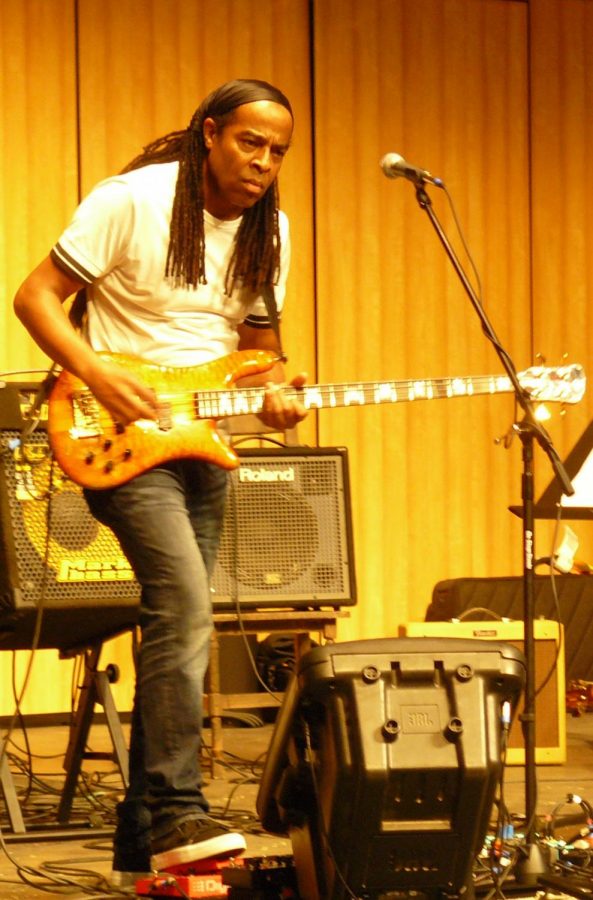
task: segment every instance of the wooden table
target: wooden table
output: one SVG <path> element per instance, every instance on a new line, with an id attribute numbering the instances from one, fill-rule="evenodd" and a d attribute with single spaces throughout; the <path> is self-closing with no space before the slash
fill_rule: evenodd
<path id="1" fill-rule="evenodd" d="M 221 773 L 221 760 L 224 752 L 222 719 L 224 709 L 244 709 L 281 706 L 283 694 L 263 691 L 239 693 L 222 693 L 220 683 L 220 657 L 219 636 L 226 635 L 283 632 L 294 634 L 296 661 L 311 648 L 311 632 L 317 633 L 322 644 L 335 641 L 337 630 L 337 620 L 348 616 L 349 612 L 335 609 L 321 610 L 275 610 L 242 612 L 240 616 L 234 612 L 214 612 L 214 628 L 211 640 L 210 657 L 204 708 L 210 720 L 212 737 L 212 777 L 219 777 Z"/>

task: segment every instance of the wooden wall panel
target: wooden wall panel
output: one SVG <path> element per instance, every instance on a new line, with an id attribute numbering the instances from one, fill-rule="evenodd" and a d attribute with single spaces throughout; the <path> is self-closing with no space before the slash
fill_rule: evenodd
<path id="1" fill-rule="evenodd" d="M 18 71 L 27 75 L 1 119 L 18 138 L 4 165 L 4 183 L 14 201 L 6 205 L 5 222 L 17 217 L 25 241 L 29 236 L 36 249 L 14 260 L 15 281 L 1 309 L 6 321 L 13 323 L 11 304 L 13 290 L 56 239 L 76 206 L 78 177 L 84 194 L 100 179 L 120 169 L 140 148 L 158 135 L 185 127 L 203 96 L 222 82 L 235 77 L 263 78 L 277 84 L 289 96 L 295 112 L 296 128 L 294 142 L 281 174 L 282 204 L 292 222 L 293 256 L 288 303 L 283 327 L 291 371 L 315 371 L 311 118 L 308 3 L 304 0 L 121 0 L 78 0 L 78 33 L 74 26 L 74 4 L 53 0 L 14 0 L 0 6 L 0 41 L 5 87 Z M 34 678 L 26 710 L 33 713 L 69 709 L 72 665 L 59 660 L 53 651 L 44 651 L 35 662 Z M 125 635 L 105 648 L 105 661 L 120 665 L 123 680 L 114 689 L 119 710 L 131 707 L 130 643 Z M 32 349 L 22 352 L 14 343 L 8 346 L 20 368 Z M 315 421 L 313 416 L 302 432 L 302 439 L 315 443 Z M 51 698 L 39 694 L 38 684 L 54 684 Z M 10 653 L 0 663 L 9 685 Z M 24 209 L 18 186 L 25 185 L 29 201 Z M 7 257 L 16 242 L 5 242 L 2 251 Z M 18 671 L 24 671 L 25 654 L 18 654 Z M 80 127 L 78 136 L 76 98 L 80 105 Z M 75 48 L 79 55 L 79 71 L 75 66 Z"/>
<path id="2" fill-rule="evenodd" d="M 583 0 L 540 0 L 530 6 L 532 45 L 531 61 L 532 107 L 531 127 L 532 169 L 534 345 L 557 360 L 564 354 L 584 365 L 589 377 L 593 350 L 593 197 L 589 168 L 593 144 L 593 126 L 590 113 L 593 103 L 593 75 L 591 64 L 593 41 L 593 5 Z M 566 416 L 563 422 L 550 430 L 558 451 L 564 458 L 593 417 L 593 394 L 589 388 L 583 402 Z M 576 559 L 593 560 L 593 526 L 589 521 L 570 522 L 581 543 Z M 547 459 L 539 452 L 537 462 L 537 478 L 542 488 L 552 477 Z M 547 537 L 552 526 L 541 522 L 538 532 Z"/>
<path id="3" fill-rule="evenodd" d="M 81 100 L 81 161 L 83 190 L 87 191 L 100 179 L 120 169 L 140 148 L 161 134 L 186 127 L 201 100 L 218 85 L 232 78 L 253 77 L 270 81 L 282 89 L 290 99 L 295 115 L 295 139 L 280 176 L 281 202 L 291 220 L 293 259 L 284 328 L 286 345 L 293 372 L 305 369 L 314 373 L 314 287 L 312 234 L 311 89 L 308 66 L 309 54 L 308 6 L 306 0 L 101 0 L 80 0 Z M 314 422 L 304 428 L 304 437 L 314 442 Z"/>
<path id="4" fill-rule="evenodd" d="M 394 0 L 320 0 L 315 5 L 315 106 L 319 372 L 322 381 L 493 374 L 503 370 L 409 182 L 385 179 L 378 164 L 384 153 L 394 151 L 445 179 L 482 280 L 485 307 L 500 338 L 520 368 L 530 363 L 527 24 L 526 4 L 489 0 L 434 0 L 429 4 Z M 320 442 L 350 447 L 360 604 L 343 632 L 355 637 L 396 633 L 397 623 L 424 615 L 434 582 L 445 577 L 515 573 L 521 561 L 520 528 L 505 507 L 520 493 L 520 448 L 505 452 L 493 443 L 514 421 L 511 397 L 473 398 L 321 413 Z M 429 187 L 433 208 L 468 268 L 444 192 Z"/>
<path id="5" fill-rule="evenodd" d="M 80 38 L 81 176 L 84 193 L 104 176 L 118 170 L 146 144 L 159 135 L 185 127 L 204 96 L 218 85 L 235 77 L 254 77 L 272 81 L 288 95 L 295 113 L 295 139 L 280 176 L 282 204 L 292 223 L 293 261 L 283 327 L 285 346 L 293 371 L 314 369 L 314 286 L 312 232 L 310 85 L 307 68 L 309 45 L 307 4 L 303 0 L 260 3 L 242 0 L 124 0 L 80 0 Z M 123 684 L 130 684 L 129 647 L 114 642 L 108 657 L 120 665 Z M 303 428 L 303 438 L 315 443 L 314 420 Z"/>
<path id="6" fill-rule="evenodd" d="M 520 369 L 539 351 L 554 365 L 564 354 L 587 365 L 590 356 L 591 204 L 586 166 L 590 153 L 592 10 L 590 0 L 434 0 L 420 5 L 416 0 L 313 0 L 313 33 L 305 0 L 78 0 L 78 34 L 73 0 L 6 0 L 0 6 L 0 157 L 2 237 L 0 244 L 0 370 L 22 369 L 45 362 L 11 314 L 13 290 L 55 239 L 76 205 L 78 177 L 83 191 L 124 163 L 154 136 L 185 125 L 203 94 L 230 77 L 255 76 L 275 81 L 292 99 L 296 116 L 295 140 L 280 177 L 283 205 L 291 217 L 294 249 L 285 332 L 291 370 L 304 368 L 321 381 L 400 379 L 501 372 L 501 365 L 408 182 L 386 180 L 378 165 L 383 154 L 393 150 L 445 179 L 482 280 L 484 303 L 496 332 Z M 322 443 L 350 448 L 360 601 L 349 623 L 340 624 L 340 639 L 394 634 L 399 622 L 422 617 L 435 581 L 448 576 L 518 574 L 521 562 L 520 524 L 506 509 L 520 500 L 521 449 L 516 438 L 508 451 L 494 444 L 515 419 L 512 398 L 503 395 L 322 412 L 302 429 L 302 440 Z M 590 392 L 585 403 L 547 426 L 562 456 L 591 418 Z M 433 206 L 463 263 L 468 265 L 445 193 L 429 187 Z M 46 681 L 67 700 L 70 695 L 70 669 L 60 661 Z M 547 462 L 536 448 L 538 491 L 550 477 Z M 538 526 L 538 555 L 547 554 L 547 522 Z M 586 559 L 590 540 L 587 523 L 576 523 Z M 129 650 L 123 646 L 104 661 L 128 660 Z M 0 682 L 8 684 L 10 661 L 3 658 Z M 313 85 L 308 71 L 311 47 L 316 71 Z M 77 133 L 77 98 L 80 102 L 80 144 Z"/>
<path id="7" fill-rule="evenodd" d="M 47 361 L 12 314 L 12 298 L 16 289 L 30 269 L 45 255 L 75 202 L 77 195 L 76 100 L 74 44 L 74 3 L 61 0 L 5 0 L 0 6 L 0 135 L 0 286 L 0 372 L 44 366 Z"/>
<path id="8" fill-rule="evenodd" d="M 47 369 L 48 361 L 13 315 L 12 298 L 23 278 L 47 253 L 77 199 L 76 103 L 74 3 L 61 0 L 5 0 L 0 7 L 0 246 L 0 373 L 17 373 L 33 369 Z M 42 653 L 36 661 L 36 686 L 28 691 L 27 698 L 37 711 L 53 711 L 56 696 L 70 697 L 71 674 L 67 666 L 60 665 L 56 653 Z M 12 652 L 0 652 L 0 714 L 12 714 Z M 17 671 L 22 674 L 28 654 L 17 653 Z"/>
<path id="9" fill-rule="evenodd" d="M 55 649 L 36 650 L 33 656 L 26 650 L 0 652 L 0 716 L 12 717 L 15 707 L 15 695 L 19 697 L 25 686 L 20 707 L 22 715 L 37 715 L 63 713 L 68 714 L 74 708 L 84 676 L 81 657 L 61 658 Z M 134 682 L 131 673 L 131 662 L 133 653 L 131 633 L 126 633 L 106 642 L 103 648 L 99 668 L 104 669 L 111 662 L 121 667 L 121 678 L 110 686 L 116 709 L 121 712 L 132 709 Z"/>

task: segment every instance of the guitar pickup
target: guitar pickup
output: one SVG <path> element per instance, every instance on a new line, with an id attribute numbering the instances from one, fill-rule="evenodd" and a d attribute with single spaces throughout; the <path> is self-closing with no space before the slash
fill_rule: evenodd
<path id="1" fill-rule="evenodd" d="M 174 419 L 172 405 L 168 402 L 164 402 L 160 401 L 158 407 L 158 428 L 162 431 L 169 431 L 174 427 L 176 423 Z"/>
<path id="2" fill-rule="evenodd" d="M 101 436 L 102 430 L 99 423 L 100 407 L 90 391 L 86 390 L 73 392 L 71 399 L 72 401 L 72 425 L 69 431 L 70 436 L 74 439 L 80 439 Z"/>

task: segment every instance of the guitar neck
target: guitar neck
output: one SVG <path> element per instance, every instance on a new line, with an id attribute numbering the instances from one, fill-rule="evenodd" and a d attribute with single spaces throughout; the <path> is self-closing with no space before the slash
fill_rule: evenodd
<path id="1" fill-rule="evenodd" d="M 287 387 L 283 389 L 288 398 L 299 400 L 307 410 L 316 409 L 385 404 L 421 400 L 442 399 L 508 392 L 513 390 L 510 380 L 507 376 L 480 376 L 476 377 L 461 377 L 420 380 L 361 382 L 307 385 L 300 388 Z M 218 418 L 258 413 L 262 407 L 265 388 L 254 388 L 208 391 L 199 391 L 196 396 L 197 411 L 200 418 Z"/>

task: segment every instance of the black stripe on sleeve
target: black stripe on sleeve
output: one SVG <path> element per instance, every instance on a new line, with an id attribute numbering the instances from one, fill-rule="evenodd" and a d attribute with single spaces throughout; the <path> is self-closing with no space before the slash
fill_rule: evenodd
<path id="1" fill-rule="evenodd" d="M 250 327 L 262 329 L 267 328 L 271 328 L 272 326 L 267 316 L 259 316 L 251 314 L 245 318 L 244 323 Z"/>
<path id="2" fill-rule="evenodd" d="M 95 280 L 93 275 L 81 265 L 57 243 L 50 251 L 50 256 L 53 262 L 67 275 L 85 283 L 90 284 Z"/>

